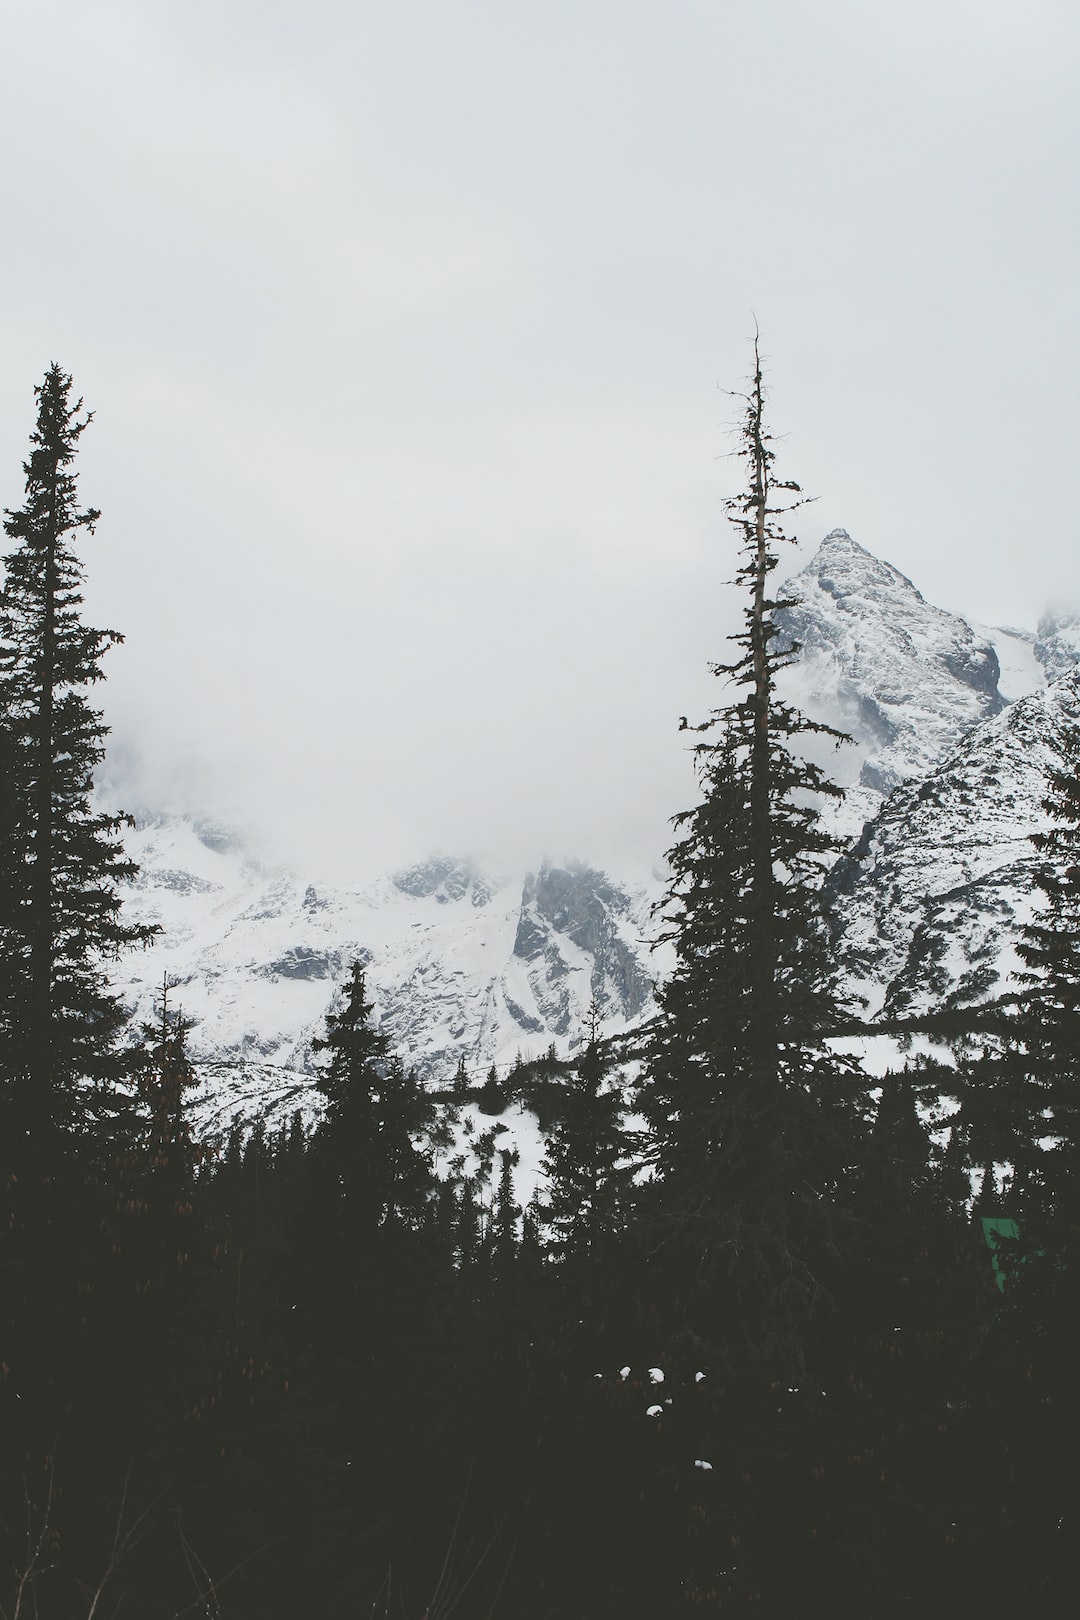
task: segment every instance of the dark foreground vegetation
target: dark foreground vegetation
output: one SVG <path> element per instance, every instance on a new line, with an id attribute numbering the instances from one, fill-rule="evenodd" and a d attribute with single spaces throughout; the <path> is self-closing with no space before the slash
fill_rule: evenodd
<path id="1" fill-rule="evenodd" d="M 855 1016 L 839 997 L 818 879 L 830 846 L 810 805 L 831 786 L 797 751 L 810 722 L 777 699 L 774 676 L 793 652 L 777 640 L 769 582 L 796 487 L 776 479 L 757 366 L 739 429 L 747 489 L 728 505 L 739 539 L 746 622 L 723 675 L 732 695 L 697 731 L 701 802 L 677 822 L 667 920 L 677 959 L 652 1024 L 618 1049 L 590 1025 L 572 1061 L 547 1060 L 432 1095 L 384 1047 L 357 967 L 326 1024 L 321 1127 L 237 1136 L 216 1156 L 192 1141 L 184 1100 L 193 1079 L 182 1020 L 165 991 L 155 1027 L 135 1032 L 107 984 L 110 959 L 145 940 L 122 916 L 122 825 L 96 812 L 89 792 L 106 730 L 87 697 L 113 635 L 82 626 L 74 543 L 98 515 L 79 506 L 72 464 L 86 421 L 58 367 L 45 375 L 0 607 L 0 1614 L 5 1620 L 350 1619 L 354 1617 L 661 1620 L 675 1615 L 874 1617 L 1075 1613 L 1079 1475 L 1080 1173 L 1080 783 L 1074 774 L 1049 781 L 1044 910 L 1026 937 L 1031 976 L 1021 995 L 966 1015 L 951 1066 L 922 1066 L 873 1085 L 834 1042 Z M 456 1159 L 448 1136 L 466 1101 L 496 1119 L 511 1092 L 538 1110 L 548 1135 L 544 1197 L 515 1206 L 511 1159 L 493 1133 Z M 982 1217 L 1013 1217 L 1002 1237 L 993 1267 Z M 950 1122 L 925 1124 L 944 1098 Z"/>

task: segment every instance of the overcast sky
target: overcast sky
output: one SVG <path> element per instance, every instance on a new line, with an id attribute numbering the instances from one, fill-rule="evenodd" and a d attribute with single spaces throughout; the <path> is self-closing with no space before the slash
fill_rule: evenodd
<path id="1" fill-rule="evenodd" d="M 4 251 L 0 256 L 0 505 L 17 506 L 35 384 L 55 358 L 97 414 L 80 456 L 83 497 L 105 511 L 86 552 L 88 617 L 126 633 L 100 690 L 131 796 L 239 814 L 308 867 L 362 877 L 432 848 L 488 850 L 502 861 L 574 854 L 614 864 L 649 860 L 667 844 L 666 819 L 691 792 L 676 718 L 716 699 L 704 665 L 726 653 L 733 551 L 720 506 L 736 475 L 725 436 L 757 316 L 769 362 L 772 426 L 787 436 L 781 470 L 819 497 L 798 525 L 806 554 L 836 525 L 905 571 L 930 599 L 986 621 L 1033 624 L 1051 597 L 1080 600 L 1072 471 L 1079 434 L 1077 342 L 1080 12 L 1070 0 L 158 0 L 35 0 L 0 23 Z"/>

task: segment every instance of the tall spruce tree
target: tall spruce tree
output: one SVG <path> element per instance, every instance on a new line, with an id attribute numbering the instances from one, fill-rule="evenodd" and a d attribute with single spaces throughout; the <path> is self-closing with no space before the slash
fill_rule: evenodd
<path id="1" fill-rule="evenodd" d="M 38 408 L 25 475 L 25 504 L 5 514 L 5 531 L 18 547 L 5 558 L 6 577 L 0 603 L 0 727 L 8 778 L 3 808 L 2 915 L 0 919 L 0 1054 L 10 1140 L 42 1150 L 107 1107 L 125 1062 L 116 1042 L 127 1016 L 107 982 L 105 965 L 125 947 L 144 941 L 157 930 L 124 921 L 119 884 L 135 872 L 118 839 L 123 817 L 101 814 L 91 803 L 92 780 L 108 729 L 88 700 L 87 688 L 103 678 L 101 663 L 106 649 L 124 639 L 116 632 L 91 629 L 80 620 L 82 566 L 72 546 L 80 531 L 92 532 L 100 513 L 79 503 L 73 463 L 90 415 L 80 416 L 82 400 L 71 402 L 71 378 L 54 363 L 36 391 Z M 90 1093 L 79 1087 L 86 1079 L 98 1083 Z"/>
<path id="2" fill-rule="evenodd" d="M 649 1037 L 642 1105 L 655 1135 L 655 1200 L 662 1230 L 691 1256 L 697 1280 L 707 1278 L 718 1317 L 738 1325 L 751 1358 L 798 1357 L 800 1333 L 819 1289 L 819 1268 L 830 1251 L 866 1107 L 863 1082 L 854 1064 L 831 1051 L 827 1038 L 841 1021 L 842 1009 L 819 900 L 823 860 L 838 847 L 821 825 L 813 798 L 839 791 L 798 748 L 807 734 L 839 735 L 806 717 L 779 695 L 776 678 L 799 651 L 781 632 L 769 581 L 778 563 L 785 515 L 802 503 L 799 485 L 776 476 L 774 439 L 766 426 L 762 369 L 756 340 L 753 378 L 743 403 L 737 453 L 746 471 L 745 489 L 725 503 L 742 545 L 736 580 L 746 598 L 736 657 L 713 668 L 734 693 L 699 726 L 695 752 L 702 795 L 699 805 L 674 819 L 680 836 L 669 854 L 672 875 L 665 909 L 677 964 L 659 994 L 660 1010 Z"/>

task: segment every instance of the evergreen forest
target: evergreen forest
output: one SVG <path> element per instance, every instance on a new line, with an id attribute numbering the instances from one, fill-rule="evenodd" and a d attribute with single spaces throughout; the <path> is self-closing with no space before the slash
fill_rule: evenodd
<path id="1" fill-rule="evenodd" d="M 779 632 L 774 581 L 800 488 L 778 470 L 757 349 L 737 428 L 742 491 L 727 503 L 742 627 L 716 663 L 718 706 L 691 727 L 698 800 L 675 819 L 662 917 L 675 962 L 646 1024 L 608 1039 L 595 1012 L 570 1056 L 424 1086 L 379 1030 L 362 963 L 352 966 L 319 1040 L 321 1122 L 200 1142 L 185 1113 L 196 1074 L 182 1008 L 165 982 L 154 1023 L 138 1029 L 110 984 L 112 964 L 151 935 L 124 918 L 124 818 L 102 813 L 93 790 L 108 731 L 92 694 L 119 633 L 86 626 L 80 587 L 100 513 L 81 502 L 75 463 L 90 417 L 59 365 L 38 387 L 21 508 L 9 512 L 0 627 L 0 1620 L 667 1620 L 672 1617 L 1048 1616 L 1076 1613 L 1080 1487 L 1080 774 L 1048 778 L 1042 878 L 1016 993 L 939 1020 L 941 1056 L 872 1081 L 840 1037 L 872 1030 L 843 996 L 820 878 L 836 849 L 817 811 L 836 788 L 802 745 L 820 726 L 781 698 L 776 677 L 799 652 Z M 510 1098 L 535 1111 L 547 1142 L 541 1191 L 522 1209 L 496 1123 Z M 448 1148 L 466 1106 L 490 1122 L 471 1164 Z M 944 1099 L 948 1126 L 927 1124 Z"/>

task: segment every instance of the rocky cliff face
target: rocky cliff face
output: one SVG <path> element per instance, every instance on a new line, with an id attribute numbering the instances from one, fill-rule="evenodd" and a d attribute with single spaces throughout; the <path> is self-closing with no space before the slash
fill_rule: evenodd
<path id="1" fill-rule="evenodd" d="M 523 964 L 537 1013 L 524 1015 L 536 1034 L 544 1030 L 579 1041 L 589 1006 L 594 1000 L 602 1018 L 635 1019 L 652 1000 L 652 982 L 643 948 L 645 919 L 625 891 L 602 873 L 583 865 L 565 869 L 545 865 L 525 882 L 514 948 L 516 962 Z"/>
<path id="2" fill-rule="evenodd" d="M 1034 653 L 1042 666 L 1048 682 L 1056 681 L 1080 663 L 1080 613 L 1061 612 L 1044 615 L 1039 622 L 1034 643 Z"/>
<path id="3" fill-rule="evenodd" d="M 855 837 L 899 784 L 921 779 L 972 727 L 998 713 L 1006 702 L 999 690 L 1000 665 L 995 647 L 959 617 L 931 605 L 901 572 L 871 555 L 842 529 L 827 535 L 813 561 L 779 588 L 791 605 L 778 615 L 781 628 L 800 649 L 798 661 L 783 677 L 784 691 L 806 712 L 850 735 L 853 742 L 821 761 L 846 791 L 844 804 L 830 817 L 843 835 Z"/>

